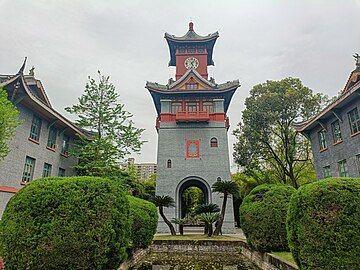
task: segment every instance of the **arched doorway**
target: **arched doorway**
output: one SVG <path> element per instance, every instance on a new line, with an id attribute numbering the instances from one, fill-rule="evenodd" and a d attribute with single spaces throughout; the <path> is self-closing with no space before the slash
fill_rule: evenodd
<path id="1" fill-rule="evenodd" d="M 211 203 L 211 191 L 210 187 L 207 182 L 203 179 L 198 177 L 188 177 L 180 182 L 177 188 L 176 195 L 177 217 L 180 218 L 184 218 L 188 214 L 194 211 L 194 208 L 199 204 L 206 204 Z M 190 195 L 193 198 L 189 198 Z"/>

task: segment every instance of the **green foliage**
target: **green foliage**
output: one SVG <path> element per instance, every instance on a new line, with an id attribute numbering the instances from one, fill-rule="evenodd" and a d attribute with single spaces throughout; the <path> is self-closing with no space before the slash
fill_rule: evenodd
<path id="1" fill-rule="evenodd" d="M 212 189 L 213 192 L 221 193 L 225 195 L 233 195 L 234 197 L 238 197 L 239 195 L 239 187 L 237 183 L 233 181 L 218 181 L 213 184 Z"/>
<path id="2" fill-rule="evenodd" d="M 289 245 L 294 258 L 300 269 L 305 270 L 336 270 L 359 269 L 360 261 L 360 178 L 329 178 L 303 186 L 295 193 L 291 199 L 288 211 L 287 220 L 287 228 Z"/>
<path id="3" fill-rule="evenodd" d="M 246 236 L 248 244 L 254 249 L 262 252 L 271 251 L 284 251 L 288 250 L 287 236 L 286 231 L 286 215 L 289 202 L 292 195 L 296 190 L 291 186 L 280 184 L 263 184 L 253 189 L 244 199 L 240 207 L 240 217 L 242 228 Z"/>
<path id="4" fill-rule="evenodd" d="M 213 213 L 220 212 L 220 209 L 218 205 L 216 204 L 211 203 L 209 204 L 204 204 L 198 205 L 196 209 L 195 208 L 195 213 L 199 215 L 199 214 L 204 213 Z"/>
<path id="5" fill-rule="evenodd" d="M 185 211 L 185 215 L 194 215 L 197 206 L 204 203 L 205 197 L 203 192 L 200 188 L 196 187 L 189 187 L 183 191 L 182 196 L 182 207 L 183 207 Z"/>
<path id="6" fill-rule="evenodd" d="M 130 206 L 131 228 L 131 232 L 132 248 L 144 248 L 148 247 L 151 243 L 157 227 L 158 219 L 157 209 L 153 203 L 131 196 L 127 196 Z"/>
<path id="7" fill-rule="evenodd" d="M 252 171 L 268 171 L 283 183 L 288 183 L 297 188 L 302 179 L 308 177 L 308 173 L 304 175 L 304 170 L 311 171 L 315 180 L 314 171 L 311 159 L 311 151 L 310 142 L 293 128 L 294 123 L 307 119 L 319 111 L 328 100 L 326 97 L 319 94 L 314 94 L 312 90 L 307 87 L 303 86 L 301 80 L 294 78 L 286 78 L 279 81 L 268 81 L 265 83 L 254 86 L 245 102 L 246 109 L 242 113 L 242 121 L 234 132 L 238 142 L 234 145 L 234 156 L 236 163 L 244 168 L 248 174 Z"/>
<path id="8" fill-rule="evenodd" d="M 130 228 L 129 215 L 129 205 L 124 193 L 119 187 L 107 179 L 92 177 L 68 177 L 64 178 L 45 178 L 33 181 L 13 196 L 7 205 L 0 224 L 0 253 L 6 262 L 6 270 L 29 269 L 115 269 L 126 257 L 126 249 L 128 245 L 128 237 Z"/>
<path id="9" fill-rule="evenodd" d="M 124 105 L 118 102 L 119 96 L 116 92 L 114 85 L 109 81 L 109 77 L 103 76 L 99 72 L 99 83 L 89 77 L 89 81 L 86 85 L 85 92 L 78 100 L 78 104 L 65 109 L 69 112 L 75 114 L 78 118 L 76 122 L 77 125 L 92 132 L 91 139 L 85 138 L 80 138 L 80 142 L 76 143 L 70 152 L 74 155 L 80 157 L 80 162 L 76 167 L 79 173 L 83 175 L 106 176 L 114 170 L 118 169 L 118 161 L 122 159 L 131 152 L 139 152 L 143 142 L 139 139 L 144 129 L 135 128 L 132 119 L 132 115 L 124 109 Z"/>
<path id="10" fill-rule="evenodd" d="M 206 231 L 209 237 L 211 237 L 213 233 L 213 223 L 220 219 L 220 213 L 213 213 L 207 212 L 209 213 L 202 213 L 198 215 L 199 220 L 204 222 L 207 230 Z"/>
<path id="11" fill-rule="evenodd" d="M 169 196 L 162 196 L 156 195 L 153 199 L 154 204 L 158 207 L 173 207 L 175 206 L 175 202 L 173 198 Z"/>
<path id="12" fill-rule="evenodd" d="M 9 151 L 8 144 L 7 144 L 14 134 L 16 128 L 19 124 L 19 113 L 15 106 L 8 100 L 7 93 L 4 89 L 0 87 L 0 161 L 5 158 Z"/>

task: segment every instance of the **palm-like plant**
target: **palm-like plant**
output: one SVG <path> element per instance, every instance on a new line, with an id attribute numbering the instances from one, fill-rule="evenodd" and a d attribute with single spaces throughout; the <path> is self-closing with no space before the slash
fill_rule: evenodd
<path id="1" fill-rule="evenodd" d="M 218 181 L 213 184 L 212 189 L 213 192 L 222 193 L 224 196 L 221 211 L 220 218 L 218 223 L 214 232 L 214 235 L 219 235 L 220 232 L 222 227 L 225 215 L 227 200 L 229 195 L 233 195 L 234 197 L 238 197 L 239 195 L 239 187 L 236 182 L 230 181 Z"/>
<path id="2" fill-rule="evenodd" d="M 195 208 L 195 212 L 198 216 L 199 215 L 203 213 L 216 213 L 220 212 L 220 209 L 218 205 L 216 204 L 211 203 L 209 204 L 204 204 L 198 205 L 196 209 Z M 208 234 L 209 230 L 209 224 L 205 222 L 204 230 L 204 234 Z"/>
<path id="3" fill-rule="evenodd" d="M 159 207 L 159 212 L 164 221 L 168 226 L 172 235 L 176 235 L 176 232 L 173 225 L 172 224 L 166 217 L 164 214 L 164 210 L 163 212 L 164 207 L 174 207 L 175 205 L 174 199 L 172 197 L 168 196 L 160 196 L 156 195 L 153 200 L 154 204 L 158 207 Z"/>
<path id="4" fill-rule="evenodd" d="M 183 225 L 185 225 L 187 221 L 186 219 L 177 218 L 173 218 L 172 221 L 172 223 L 179 225 L 179 229 L 180 235 L 183 235 Z"/>
<path id="5" fill-rule="evenodd" d="M 220 216 L 221 215 L 217 212 L 213 213 L 207 212 L 209 213 L 202 213 L 198 215 L 198 218 L 205 223 L 207 228 L 208 228 L 207 231 L 208 236 L 211 237 L 213 233 L 213 225 L 212 225 L 215 221 L 219 220 Z"/>
<path id="6" fill-rule="evenodd" d="M 196 209 L 195 208 L 195 213 L 198 215 L 202 213 L 213 213 L 220 212 L 220 208 L 219 207 L 217 204 L 209 203 L 211 204 L 204 204 L 198 205 Z"/>

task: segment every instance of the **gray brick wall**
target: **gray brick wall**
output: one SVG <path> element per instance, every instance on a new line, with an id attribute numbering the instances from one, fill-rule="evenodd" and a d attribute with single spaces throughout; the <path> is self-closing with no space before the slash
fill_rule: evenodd
<path id="1" fill-rule="evenodd" d="M 178 124 L 177 123 L 161 123 L 158 136 L 157 183 L 156 191 L 157 195 L 166 195 L 170 196 L 176 200 L 176 208 L 165 208 L 165 214 L 170 219 L 176 217 L 180 217 L 180 207 L 178 190 L 185 179 L 202 179 L 199 181 L 205 181 L 209 189 L 210 196 L 209 201 L 217 204 L 221 207 L 222 198 L 219 194 L 211 193 L 211 186 L 216 182 L 218 177 L 225 181 L 230 179 L 230 168 L 227 131 L 224 124 L 220 122 L 200 123 L 190 123 Z M 186 159 L 185 140 L 200 140 L 200 158 L 194 158 Z M 230 198 L 227 205 L 227 209 L 223 231 L 229 233 L 234 233 L 234 224 L 232 204 L 232 199 Z M 169 232 L 168 228 L 160 217 L 158 228 L 158 232 Z M 218 147 L 210 147 L 210 139 L 215 136 L 218 140 Z M 170 158 L 172 162 L 172 167 L 167 169 L 167 161 Z"/>
<path id="2" fill-rule="evenodd" d="M 10 152 L 4 160 L 0 161 L 0 186 L 8 186 L 18 188 L 23 187 L 20 184 L 22 177 L 26 155 L 36 159 L 34 173 L 34 179 L 42 177 L 43 167 L 45 162 L 52 165 L 51 176 L 57 176 L 59 168 L 60 167 L 66 170 L 66 176 L 70 176 L 75 174 L 75 170 L 71 167 L 79 161 L 75 158 L 71 157 L 66 158 L 60 155 L 61 148 L 62 136 L 57 135 L 57 144 L 58 146 L 54 153 L 46 148 L 48 137 L 48 122 L 43 119 L 40 134 L 39 144 L 29 141 L 30 129 L 33 117 L 33 112 L 27 108 L 19 104 L 18 108 L 20 112 L 21 125 L 16 130 L 14 138 L 9 142 Z M 9 193 L 0 192 L 0 218 L 10 197 Z M 74 141 L 71 137 L 70 144 Z"/>
<path id="3" fill-rule="evenodd" d="M 343 142 L 335 145 L 333 143 L 333 137 L 331 125 L 337 119 L 334 115 L 330 118 L 321 120 L 327 130 L 326 134 L 327 146 L 327 150 L 320 152 L 320 148 L 318 136 L 318 132 L 323 128 L 318 124 L 310 133 L 310 138 L 312 146 L 313 155 L 315 160 L 315 167 L 318 179 L 324 178 L 323 168 L 330 165 L 331 175 L 335 177 L 339 176 L 338 162 L 342 160 L 346 159 L 348 168 L 349 177 L 360 177 L 359 169 L 356 160 L 356 155 L 360 155 L 360 134 L 351 138 L 351 131 L 347 113 L 356 107 L 357 107 L 360 113 L 360 98 L 357 98 L 357 100 L 346 106 L 339 111 L 340 116 L 343 121 L 340 125 Z"/>

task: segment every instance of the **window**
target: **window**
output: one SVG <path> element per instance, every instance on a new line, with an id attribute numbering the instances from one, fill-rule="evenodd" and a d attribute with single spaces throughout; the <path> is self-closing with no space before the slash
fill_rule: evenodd
<path id="1" fill-rule="evenodd" d="M 209 113 L 213 113 L 214 108 L 213 107 L 213 102 L 203 102 L 203 110 Z"/>
<path id="2" fill-rule="evenodd" d="M 182 103 L 180 102 L 172 102 L 171 105 L 171 111 L 172 113 L 176 113 L 180 111 L 182 111 Z"/>
<path id="3" fill-rule="evenodd" d="M 331 177 L 331 170 L 330 165 L 323 167 L 323 176 L 324 178 L 328 178 Z"/>
<path id="4" fill-rule="evenodd" d="M 343 160 L 338 162 L 339 172 L 339 176 L 342 177 L 348 177 L 348 172 L 347 163 L 345 159 Z"/>
<path id="5" fill-rule="evenodd" d="M 47 147 L 54 149 L 56 148 L 57 129 L 52 127 L 50 127 L 49 132 L 48 138 Z"/>
<path id="6" fill-rule="evenodd" d="M 30 138 L 36 141 L 39 141 L 41 126 L 42 121 L 41 120 L 38 116 L 34 115 L 33 118 L 30 133 Z"/>
<path id="7" fill-rule="evenodd" d="M 195 112 L 199 111 L 199 103 L 197 102 L 187 102 L 187 111 L 190 112 Z"/>
<path id="8" fill-rule="evenodd" d="M 59 168 L 58 176 L 63 177 L 65 177 L 65 169 L 61 168 Z"/>
<path id="9" fill-rule="evenodd" d="M 326 131 L 324 130 L 322 130 L 318 132 L 318 136 L 320 148 L 320 150 L 323 150 L 327 148 L 326 135 Z"/>
<path id="10" fill-rule="evenodd" d="M 351 129 L 351 134 L 356 134 L 354 133 L 360 132 L 360 118 L 359 113 L 357 108 L 356 108 L 352 110 L 348 113 L 348 116 Z"/>
<path id="11" fill-rule="evenodd" d="M 337 120 L 331 124 L 332 129 L 333 141 L 335 143 L 341 142 L 342 141 L 342 137 L 341 133 L 340 124 L 339 120 Z"/>
<path id="12" fill-rule="evenodd" d="M 51 176 L 52 165 L 47 163 L 44 163 L 43 172 L 42 177 L 47 177 Z"/>
<path id="13" fill-rule="evenodd" d="M 356 159 L 358 170 L 359 176 L 360 174 L 360 155 L 359 153 L 356 157 Z"/>
<path id="14" fill-rule="evenodd" d="M 171 168 L 172 167 L 172 163 L 170 159 L 168 159 L 167 162 L 167 168 Z"/>
<path id="15" fill-rule="evenodd" d="M 69 142 L 70 140 L 69 136 L 68 136 L 64 134 L 63 137 L 62 146 L 61 153 L 64 155 L 68 155 L 69 146 Z"/>
<path id="16" fill-rule="evenodd" d="M 218 140 L 214 137 L 215 138 L 211 138 L 210 142 L 210 146 L 213 147 L 218 147 Z"/>
<path id="17" fill-rule="evenodd" d="M 26 156 L 24 168 L 22 179 L 23 182 L 28 182 L 32 180 L 33 178 L 34 169 L 35 165 L 35 159 L 28 156 Z"/>
<path id="18" fill-rule="evenodd" d="M 186 84 L 186 89 L 189 90 L 193 90 L 198 89 L 198 84 L 196 83 L 190 83 Z"/>

